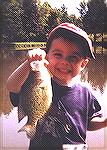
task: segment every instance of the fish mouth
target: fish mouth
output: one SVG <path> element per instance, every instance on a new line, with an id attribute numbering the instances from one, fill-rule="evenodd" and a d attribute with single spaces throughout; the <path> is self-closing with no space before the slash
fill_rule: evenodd
<path id="1" fill-rule="evenodd" d="M 43 62 L 38 60 L 36 61 L 34 61 L 30 63 L 30 65 L 33 71 L 40 71 L 41 67 L 43 67 Z"/>
<path id="2" fill-rule="evenodd" d="M 38 62 L 39 61 L 34 61 L 30 63 L 30 65 L 33 71 L 39 71 L 40 66 Z"/>

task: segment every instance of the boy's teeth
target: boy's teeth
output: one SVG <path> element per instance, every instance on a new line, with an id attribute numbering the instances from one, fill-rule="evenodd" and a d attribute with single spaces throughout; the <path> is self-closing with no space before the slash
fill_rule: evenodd
<path id="1" fill-rule="evenodd" d="M 71 68 L 66 68 L 68 69 L 60 69 L 60 71 L 65 72 L 71 72 Z"/>

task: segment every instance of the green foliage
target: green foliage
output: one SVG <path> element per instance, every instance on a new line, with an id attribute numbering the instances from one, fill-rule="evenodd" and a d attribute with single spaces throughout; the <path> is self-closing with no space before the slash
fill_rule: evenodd
<path id="1" fill-rule="evenodd" d="M 23 0 L 22 6 L 23 12 L 22 16 L 21 14 L 22 22 L 24 37 L 24 41 L 30 41 L 34 40 L 35 36 L 36 38 L 36 34 L 39 30 L 38 17 L 38 12 L 36 3 L 35 3 L 31 0 Z"/>
<path id="2" fill-rule="evenodd" d="M 48 32 L 51 30 L 60 23 L 65 22 L 75 22 L 73 23 L 77 24 L 78 20 L 75 16 L 69 16 L 67 13 L 67 9 L 64 4 L 60 9 L 54 8 L 54 9 L 50 6 L 48 2 L 46 2 L 43 4 L 41 4 L 39 0 L 18 0 L 20 1 L 14 0 L 4 0 L 2 3 L 3 11 L 2 15 L 3 13 L 2 38 L 2 43 L 21 42 L 26 42 L 41 41 L 46 41 Z"/>
<path id="3" fill-rule="evenodd" d="M 104 33 L 107 33 L 107 7 L 105 8 L 105 11 L 104 11 Z M 107 6 L 107 5 L 106 5 Z"/>
<path id="4" fill-rule="evenodd" d="M 89 33 L 95 33 L 93 34 L 100 33 L 104 33 L 104 26 L 105 22 L 104 17 L 105 11 L 107 11 L 106 7 L 105 0 L 91 0 L 86 3 L 84 1 L 80 3 L 80 9 L 78 9 L 81 15 L 81 17 L 83 24 L 84 29 Z"/>
<path id="5" fill-rule="evenodd" d="M 48 27 L 47 29 L 49 29 L 47 31 L 49 32 L 55 27 L 58 25 L 58 21 L 57 12 L 55 10 L 51 10 L 53 11 L 50 11 L 50 13 L 48 17 L 47 23 Z"/>
<path id="6" fill-rule="evenodd" d="M 19 41 L 20 37 L 21 37 L 22 27 L 21 17 L 20 15 L 22 12 L 21 5 L 20 7 L 19 3 L 8 3 L 6 0 L 2 5 L 3 10 L 2 13 L 3 17 L 2 28 L 2 35 L 3 41 L 1 42 L 10 42 Z"/>
<path id="7" fill-rule="evenodd" d="M 67 22 L 71 22 L 71 20 L 67 12 L 67 9 L 64 4 L 63 4 L 60 11 L 61 14 L 60 19 L 61 24 L 62 23 Z"/>
<path id="8" fill-rule="evenodd" d="M 50 16 L 50 13 L 52 9 L 50 5 L 49 6 L 48 2 L 45 2 L 42 6 L 40 2 L 38 5 L 38 11 L 40 24 L 41 28 L 45 35 L 48 33 L 48 24 L 47 24 L 49 16 Z"/>

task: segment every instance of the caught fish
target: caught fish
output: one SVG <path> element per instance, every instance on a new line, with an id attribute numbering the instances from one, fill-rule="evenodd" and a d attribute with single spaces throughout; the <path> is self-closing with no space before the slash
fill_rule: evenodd
<path id="1" fill-rule="evenodd" d="M 27 123 L 17 132 L 26 131 L 27 137 L 31 139 L 34 135 L 36 131 L 36 129 L 37 121 L 43 117 L 44 117 L 50 106 L 52 101 L 52 92 L 51 81 L 51 77 L 47 69 L 44 65 L 44 63 L 42 59 L 41 61 L 37 61 L 31 62 L 31 67 L 33 71 L 31 71 L 29 76 L 23 85 L 21 91 L 20 98 L 20 102 L 18 110 L 18 114 L 19 122 L 26 116 L 28 116 L 28 120 Z"/>

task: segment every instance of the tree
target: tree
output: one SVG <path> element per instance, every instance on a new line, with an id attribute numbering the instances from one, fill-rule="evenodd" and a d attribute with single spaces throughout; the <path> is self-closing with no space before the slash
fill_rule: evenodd
<path id="1" fill-rule="evenodd" d="M 22 27 L 21 16 L 20 14 L 22 13 L 21 6 L 19 2 L 15 2 L 13 3 L 9 1 L 8 3 L 8 1 L 4 1 L 2 4 L 2 13 L 3 17 L 2 28 L 2 43 L 14 42 L 22 40 L 20 39 L 21 37 Z"/>
<path id="2" fill-rule="evenodd" d="M 38 23 L 37 25 L 38 19 L 37 8 L 36 1 L 35 3 L 31 0 L 23 0 L 22 7 L 23 10 L 22 19 L 23 32 L 25 36 L 25 39 L 23 40 L 27 41 L 31 41 L 34 36 L 37 36 L 35 35 L 36 33 L 39 29 L 38 28 Z"/>
<path id="3" fill-rule="evenodd" d="M 49 32 L 55 27 L 58 25 L 57 14 L 58 13 L 54 10 L 51 10 L 49 15 L 47 23 L 48 27 L 48 32 Z"/>
<path id="4" fill-rule="evenodd" d="M 104 33 L 107 33 L 107 7 L 105 8 L 104 17 Z M 107 6 L 107 5 L 106 4 L 106 6 Z"/>
<path id="5" fill-rule="evenodd" d="M 67 9 L 64 4 L 63 4 L 60 9 L 58 9 L 56 10 L 57 14 L 57 21 L 59 24 L 62 23 L 66 22 L 73 23 L 78 26 L 79 26 L 80 22 L 80 20 L 76 18 L 76 16 L 74 14 L 68 15 Z"/>
<path id="6" fill-rule="evenodd" d="M 44 35 L 45 40 L 46 42 L 46 37 L 49 30 L 48 27 L 48 22 L 50 14 L 50 13 L 52 10 L 52 9 L 48 2 L 44 2 L 42 6 L 40 2 L 38 5 L 38 11 L 40 23 L 41 28 L 42 32 Z"/>
<path id="7" fill-rule="evenodd" d="M 67 12 L 67 9 L 64 4 L 61 6 L 60 15 L 60 21 L 61 23 L 68 22 L 72 22 L 71 18 L 70 17 Z"/>
<path id="8" fill-rule="evenodd" d="M 95 33 L 93 34 L 99 33 L 103 33 L 104 31 L 104 14 L 106 7 L 105 0 L 91 0 L 86 3 L 84 1 L 80 3 L 80 9 L 78 9 L 80 13 L 83 24 L 84 29 L 89 33 Z"/>
<path id="9" fill-rule="evenodd" d="M 106 17 L 107 13 L 107 8 L 105 0 L 91 0 L 87 2 L 88 3 L 82 2 L 80 3 L 80 7 L 82 8 L 78 9 L 81 15 L 82 23 L 83 23 L 83 27 L 86 31 L 88 33 L 92 35 L 93 35 L 93 41 L 94 49 L 96 52 L 96 46 L 102 46 L 102 48 L 105 47 L 105 43 L 107 42 L 104 42 L 104 35 L 103 35 L 107 30 L 105 25 L 107 25 L 107 21 Z M 101 39 L 100 41 L 97 39 Z"/>

